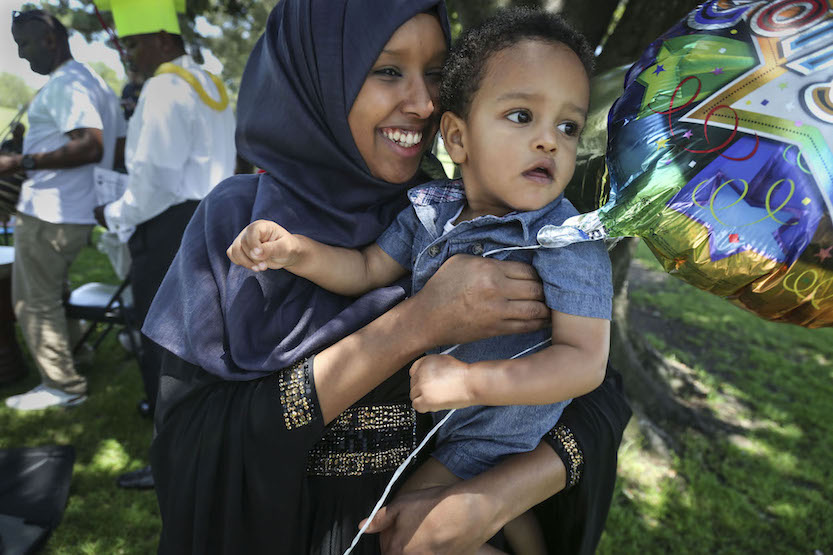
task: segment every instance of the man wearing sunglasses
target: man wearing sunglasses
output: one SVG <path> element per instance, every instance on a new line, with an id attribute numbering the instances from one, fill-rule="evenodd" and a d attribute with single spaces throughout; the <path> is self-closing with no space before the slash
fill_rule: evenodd
<path id="1" fill-rule="evenodd" d="M 40 10 L 13 12 L 12 32 L 20 58 L 26 59 L 35 73 L 49 76 L 49 80 L 33 99 L 28 111 L 30 128 L 24 142 L 22 154 L 0 155 L 0 176 L 24 170 L 28 176 L 21 188 L 15 232 L 15 261 L 13 266 L 12 291 L 14 309 L 24 337 L 41 376 L 41 384 L 28 392 L 7 398 L 6 406 L 22 411 L 81 404 L 86 398 L 87 388 L 86 379 L 77 372 L 72 358 L 68 323 L 64 314 L 63 302 L 69 267 L 87 241 L 95 222 L 92 212 L 96 202 L 93 178 L 94 166 L 113 168 L 117 137 L 125 134 L 124 121 L 116 95 L 90 67 L 74 60 L 69 47 L 67 30 L 56 18 Z"/>

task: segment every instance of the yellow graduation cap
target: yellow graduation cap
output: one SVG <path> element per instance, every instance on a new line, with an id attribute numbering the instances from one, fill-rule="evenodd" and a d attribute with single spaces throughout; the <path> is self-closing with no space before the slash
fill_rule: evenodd
<path id="1" fill-rule="evenodd" d="M 118 35 L 122 37 L 133 35 L 153 33 L 164 31 L 173 34 L 182 34 L 177 18 L 177 13 L 185 13 L 185 0 L 95 0 L 96 7 L 103 11 L 112 11 L 113 17 Z"/>

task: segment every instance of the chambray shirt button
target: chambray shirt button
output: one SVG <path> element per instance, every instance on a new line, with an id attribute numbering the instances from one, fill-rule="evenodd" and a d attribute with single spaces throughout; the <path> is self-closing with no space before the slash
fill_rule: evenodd
<path id="1" fill-rule="evenodd" d="M 437 256 L 440 252 L 440 246 L 438 245 L 431 245 L 428 250 L 428 254 L 433 257 Z"/>
<path id="2" fill-rule="evenodd" d="M 477 255 L 482 255 L 484 251 L 484 248 L 482 244 L 478 242 L 474 244 L 471 248 L 471 250 L 472 254 Z"/>

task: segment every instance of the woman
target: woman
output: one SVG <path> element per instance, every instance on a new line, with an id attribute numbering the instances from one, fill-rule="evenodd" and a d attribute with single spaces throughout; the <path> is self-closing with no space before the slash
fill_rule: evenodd
<path id="1" fill-rule="evenodd" d="M 238 107 L 238 151 L 268 173 L 228 179 L 203 201 L 187 230 L 178 255 L 155 301 L 144 331 L 168 351 L 161 379 L 152 460 L 163 521 L 160 553 L 343 553 L 395 468 L 415 446 L 418 423 L 408 401 L 408 370 L 397 371 L 430 347 L 539 328 L 547 321 L 540 285 L 528 266 L 460 256 L 447 262 L 419 294 L 405 300 L 403 287 L 389 287 L 356 299 L 337 297 L 285 272 L 255 273 L 229 264 L 224 250 L 246 224 L 261 217 L 330 244 L 355 247 L 372 241 L 405 205 L 405 189 L 427 178 L 418 168 L 436 133 L 438 79 L 449 36 L 444 4 L 436 0 L 372 0 L 334 3 L 327 0 L 283 0 L 274 10 L 244 72 Z M 381 541 L 385 549 L 459 553 L 475 550 L 510 519 L 563 488 L 569 476 L 577 480 L 582 453 L 563 426 L 536 449 L 454 488 L 405 495 L 384 510 L 373 530 L 385 529 Z M 559 504 L 601 508 L 601 522 L 572 527 L 558 536 L 574 534 L 570 549 L 595 547 L 611 496 L 616 448 L 628 411 L 610 382 L 588 402 L 573 402 L 586 431 L 579 438 L 586 457 L 584 484 L 542 509 L 551 520 Z M 414 146 L 395 145 L 388 137 L 396 130 L 422 136 Z M 355 553 L 378 553 L 380 543 L 372 535 L 361 540 Z"/>

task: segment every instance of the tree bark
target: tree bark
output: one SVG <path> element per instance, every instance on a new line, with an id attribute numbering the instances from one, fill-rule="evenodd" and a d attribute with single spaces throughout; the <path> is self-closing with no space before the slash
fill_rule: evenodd
<path id="1" fill-rule="evenodd" d="M 597 61 L 597 67 L 602 70 L 611 68 L 636 61 L 649 44 L 669 29 L 700 3 L 696 0 L 630 0 L 621 19 L 615 27 Z"/>
<path id="2" fill-rule="evenodd" d="M 548 10 L 559 13 L 582 33 L 594 48 L 598 46 L 606 35 L 609 26 L 614 13 L 619 4 L 619 0 L 549 0 L 544 4 Z"/>

